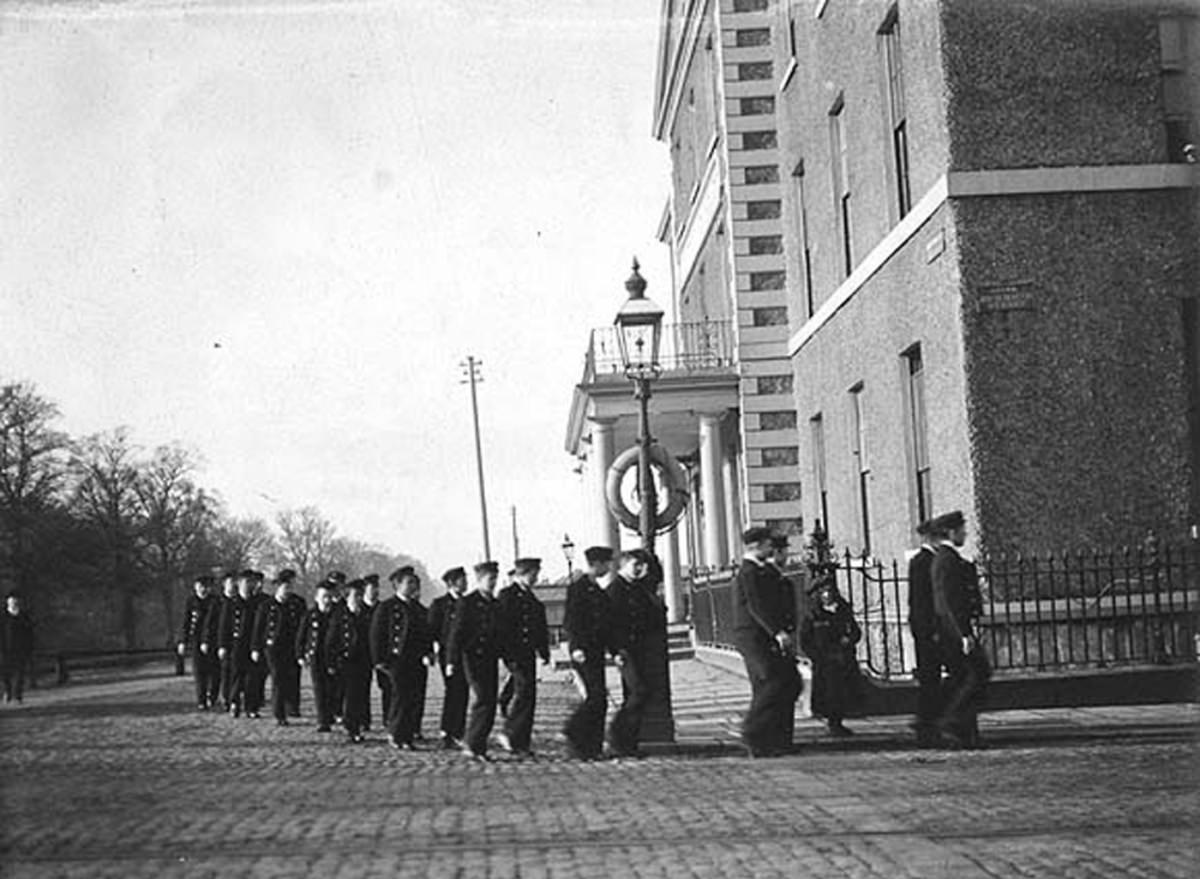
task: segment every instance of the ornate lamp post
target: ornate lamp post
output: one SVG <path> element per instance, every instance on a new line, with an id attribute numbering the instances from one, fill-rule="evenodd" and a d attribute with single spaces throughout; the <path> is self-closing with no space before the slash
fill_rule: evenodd
<path id="1" fill-rule="evenodd" d="M 636 257 L 633 262 L 632 273 L 624 285 L 630 296 L 619 311 L 614 321 L 622 360 L 626 375 L 634 384 L 634 396 L 639 402 L 639 474 L 638 485 L 640 497 L 639 531 L 643 548 L 653 554 L 656 528 L 657 498 L 652 472 L 651 455 L 652 440 L 649 424 L 649 405 L 652 381 L 660 375 L 659 352 L 664 311 L 644 295 L 647 283 L 640 273 Z"/>
<path id="2" fill-rule="evenodd" d="M 573 563 L 575 552 L 575 545 L 568 534 L 564 534 L 563 542 L 561 546 L 568 568 L 568 583 L 573 579 Z"/>

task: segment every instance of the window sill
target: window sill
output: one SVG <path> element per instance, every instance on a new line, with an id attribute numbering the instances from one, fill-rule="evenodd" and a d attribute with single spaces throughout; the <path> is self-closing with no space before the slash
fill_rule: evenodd
<path id="1" fill-rule="evenodd" d="M 794 56 L 790 58 L 788 65 L 783 74 L 778 89 L 780 93 L 784 92 L 790 83 L 798 67 L 796 59 Z"/>

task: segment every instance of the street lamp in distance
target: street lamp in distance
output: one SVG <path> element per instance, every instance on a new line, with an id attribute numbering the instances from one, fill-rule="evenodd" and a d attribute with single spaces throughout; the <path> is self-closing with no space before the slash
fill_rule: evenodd
<path id="1" fill-rule="evenodd" d="M 568 534 L 564 534 L 563 541 L 561 548 L 568 567 L 568 584 L 573 580 L 573 563 L 575 555 L 575 545 Z"/>

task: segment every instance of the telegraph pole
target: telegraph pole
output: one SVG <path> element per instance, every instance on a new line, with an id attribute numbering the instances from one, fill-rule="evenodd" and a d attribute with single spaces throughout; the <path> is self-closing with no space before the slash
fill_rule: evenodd
<path id="1" fill-rule="evenodd" d="M 481 442 L 476 385 L 483 380 L 480 374 L 481 361 L 470 355 L 460 364 L 464 373 L 464 378 L 459 384 L 469 384 L 470 389 L 476 457 L 483 546 L 483 560 L 491 560 L 490 544 Z"/>
<path id="2" fill-rule="evenodd" d="M 516 505 L 510 506 L 511 516 L 511 525 L 513 545 L 513 556 L 514 560 L 521 557 L 520 554 L 517 524 L 517 514 Z"/>

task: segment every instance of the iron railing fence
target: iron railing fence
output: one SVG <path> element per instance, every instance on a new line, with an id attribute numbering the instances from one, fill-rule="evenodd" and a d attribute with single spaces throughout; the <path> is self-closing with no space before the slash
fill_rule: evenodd
<path id="1" fill-rule="evenodd" d="M 1148 664 L 1195 663 L 1200 652 L 1200 540 L 1172 546 L 1163 545 L 1111 551 L 980 557 L 978 562 L 982 608 L 977 629 L 996 669 L 1029 672 L 1097 669 Z M 838 561 L 836 573 L 840 590 L 853 607 L 864 632 L 858 655 L 866 670 L 882 680 L 911 678 L 915 665 L 915 649 L 908 625 L 907 564 L 860 559 L 847 554 Z M 731 647 L 732 574 L 695 579 L 692 606 L 697 643 Z M 792 570 L 802 613 L 807 571 Z"/>
<path id="2" fill-rule="evenodd" d="M 663 325 L 659 362 L 664 372 L 676 371 L 691 372 L 730 369 L 737 363 L 731 322 L 706 321 Z M 624 378 L 624 367 L 620 352 L 617 329 L 611 326 L 592 329 L 588 355 L 589 374 L 594 377 L 617 376 Z"/>

